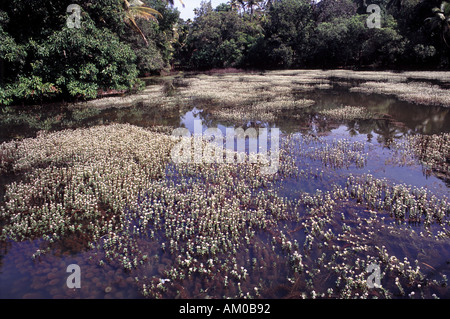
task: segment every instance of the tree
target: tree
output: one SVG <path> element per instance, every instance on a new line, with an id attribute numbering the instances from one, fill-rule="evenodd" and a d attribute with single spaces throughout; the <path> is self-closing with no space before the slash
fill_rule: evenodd
<path id="1" fill-rule="evenodd" d="M 202 2 L 202 3 L 192 24 L 186 44 L 185 48 L 176 55 L 187 63 L 188 67 L 196 69 L 206 69 L 228 67 L 240 67 L 248 64 L 248 53 L 261 35 L 262 30 L 257 22 L 253 22 L 241 17 L 237 11 L 231 9 L 231 5 L 220 5 L 214 10 L 209 2 Z"/>
<path id="2" fill-rule="evenodd" d="M 0 11 L 0 38 L 2 39 L 0 42 L 0 86 L 14 78 L 14 74 L 17 74 L 23 68 L 25 61 L 26 55 L 26 51 L 24 46 L 17 43 L 13 37 L 4 30 L 4 27 L 8 24 L 9 20 L 8 14 L 4 11 Z M 4 68 L 6 64 L 9 68 Z"/>
<path id="3" fill-rule="evenodd" d="M 398 66 L 398 62 L 402 60 L 404 53 L 409 42 L 399 32 L 396 20 L 390 15 L 385 15 L 383 21 L 381 28 L 376 28 L 367 30 L 367 37 L 365 42 L 363 43 L 361 55 L 359 59 L 360 64 L 365 65 L 371 65 L 375 67 L 384 67 L 395 68 Z"/>
<path id="4" fill-rule="evenodd" d="M 172 6 L 174 6 L 174 0 L 167 0 L 167 3 Z M 182 4 L 182 7 L 185 7 L 185 5 L 183 1 L 181 0 L 178 1 Z"/>
<path id="5" fill-rule="evenodd" d="M 149 45 L 148 41 L 141 29 L 136 22 L 137 19 L 140 19 L 157 21 L 157 18 L 162 18 L 163 16 L 159 11 L 146 5 L 143 1 L 139 0 L 131 0 L 131 3 L 127 0 L 122 0 L 125 13 L 125 17 L 124 21 L 132 28 L 139 33 L 147 45 Z M 167 3 L 172 6 L 174 5 L 174 0 L 167 0 Z M 185 6 L 182 0 L 179 0 L 183 7 Z"/>
<path id="6" fill-rule="evenodd" d="M 326 22 L 330 22 L 335 19 L 341 17 L 348 18 L 356 14 L 357 7 L 355 3 L 350 0 L 323 0 L 316 4 L 315 9 L 315 19 L 317 23 Z"/>
<path id="7" fill-rule="evenodd" d="M 229 3 L 232 9 L 232 10 L 236 10 L 238 13 L 242 7 L 242 5 L 241 1 L 237 0 L 230 0 Z"/>
<path id="8" fill-rule="evenodd" d="M 436 7 L 432 9 L 433 16 L 426 19 L 425 18 L 425 22 L 432 32 L 436 32 L 445 45 L 450 49 L 450 2 L 443 1 L 440 6 L 441 7 Z"/>
<path id="9" fill-rule="evenodd" d="M 175 50 L 174 45 L 177 40 L 177 33 L 179 14 L 177 10 L 167 5 L 167 2 L 158 0 L 146 0 L 145 4 L 150 7 L 158 11 L 161 15 L 157 21 L 139 19 L 135 22 L 147 39 L 147 42 L 143 41 L 142 35 L 131 28 L 126 28 L 124 32 L 120 37 L 122 41 L 130 45 L 136 55 L 136 65 L 139 71 L 139 76 L 147 76 L 155 74 L 159 74 L 163 71 L 168 71 L 171 67 L 173 56 Z"/>
<path id="10" fill-rule="evenodd" d="M 139 33 L 148 46 L 148 41 L 144 34 L 137 24 L 135 19 L 153 20 L 157 20 L 157 17 L 162 17 L 162 15 L 156 10 L 152 8 L 146 6 L 142 1 L 138 0 L 132 0 L 131 3 L 126 0 L 123 0 L 123 5 L 125 13 L 125 22 L 131 26 L 135 31 Z"/>
<path id="11" fill-rule="evenodd" d="M 329 68 L 338 67 L 359 67 L 363 66 L 384 67 L 394 67 L 398 61 L 402 58 L 407 43 L 398 31 L 397 25 L 395 20 L 392 16 L 388 15 L 384 17 L 382 27 L 370 29 L 366 27 L 366 21 L 367 15 L 357 15 L 337 18 L 329 22 L 323 22 L 318 25 L 315 33 L 311 41 L 312 51 L 310 63 L 315 66 Z"/>
<path id="12" fill-rule="evenodd" d="M 244 15 L 246 12 L 246 0 L 237 0 L 238 3 L 240 8 L 242 9 Z"/>
<path id="13" fill-rule="evenodd" d="M 254 12 L 254 8 L 256 7 L 260 7 L 261 5 L 262 0 L 247 0 L 245 5 L 250 11 L 250 16 L 253 16 Z"/>
<path id="14" fill-rule="evenodd" d="M 323 22 L 318 25 L 315 33 L 311 41 L 312 45 L 312 64 L 326 68 L 330 68 L 338 66 L 351 66 L 358 62 L 361 55 L 363 43 L 367 40 L 367 28 L 365 24 L 365 16 L 356 15 L 349 18 L 337 18 L 329 22 Z"/>
<path id="15" fill-rule="evenodd" d="M 275 2 L 269 9 L 267 22 L 263 24 L 265 37 L 264 49 L 268 58 L 265 62 L 265 67 L 280 67 L 284 68 L 305 66 L 311 48 L 309 44 L 314 31 L 314 20 L 312 7 L 310 1 L 306 0 L 287 0 L 279 2 Z"/>
<path id="16" fill-rule="evenodd" d="M 81 9 L 81 28 L 70 28 L 66 23 L 69 15 L 65 9 L 74 2 L 70 0 L 51 1 L 47 0 L 19 0 L 0 2 L 0 63 L 4 65 L 2 75 L 2 84 L 0 88 L 0 103 L 5 104 L 22 101 L 36 102 L 45 98 L 62 97 L 66 99 L 79 98 L 95 98 L 100 90 L 129 90 L 139 83 L 137 77 L 139 73 L 154 72 L 166 68 L 170 63 L 173 51 L 171 46 L 174 36 L 173 28 L 178 19 L 178 12 L 174 9 L 168 9 L 166 2 L 161 0 L 144 0 L 147 2 L 130 2 L 127 11 L 124 0 L 81 0 L 77 1 Z M 162 11 L 167 16 L 159 18 L 158 24 L 138 17 L 150 18 L 150 13 Z M 141 34 L 128 27 L 124 20 L 137 26 L 147 41 L 143 41 Z"/>

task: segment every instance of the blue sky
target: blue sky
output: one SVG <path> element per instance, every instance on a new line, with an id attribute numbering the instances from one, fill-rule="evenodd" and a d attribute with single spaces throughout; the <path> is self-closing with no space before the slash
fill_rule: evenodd
<path id="1" fill-rule="evenodd" d="M 179 8 L 177 9 L 181 12 L 180 17 L 186 20 L 190 18 L 192 19 L 194 18 L 194 14 L 193 10 L 200 7 L 201 0 L 182 0 L 185 5 L 184 9 L 179 1 L 180 0 L 174 0 L 174 7 Z M 222 3 L 226 3 L 229 1 L 227 0 L 211 0 L 212 7 L 214 8 L 218 5 Z"/>

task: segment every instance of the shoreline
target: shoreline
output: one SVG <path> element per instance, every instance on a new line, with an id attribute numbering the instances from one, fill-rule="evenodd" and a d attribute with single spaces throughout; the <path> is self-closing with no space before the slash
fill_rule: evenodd
<path id="1" fill-rule="evenodd" d="M 271 76 L 281 77 L 288 79 L 287 84 L 302 91 L 309 91 L 317 88 L 323 90 L 333 90 L 333 84 L 342 85 L 348 88 L 349 93 L 356 92 L 369 94 L 373 93 L 388 96 L 392 96 L 400 100 L 424 106 L 434 105 L 446 108 L 450 107 L 450 71 L 357 71 L 337 69 L 325 70 L 317 69 L 269 70 L 257 72 L 253 70 L 214 70 L 202 72 L 179 72 L 174 74 L 141 78 L 144 81 L 152 81 L 151 85 L 147 83 L 142 91 L 138 92 L 109 95 L 85 101 L 48 101 L 41 104 L 17 104 L 5 106 L 9 108 L 31 107 L 38 108 L 65 106 L 70 110 L 93 107 L 99 110 L 130 107 L 137 103 L 168 101 L 162 90 L 165 82 L 170 84 L 175 80 L 188 80 L 194 78 L 215 77 L 219 80 L 231 76 L 245 78 L 258 77 L 259 81 L 263 76 L 269 83 Z M 302 83 L 300 87 L 294 85 Z"/>

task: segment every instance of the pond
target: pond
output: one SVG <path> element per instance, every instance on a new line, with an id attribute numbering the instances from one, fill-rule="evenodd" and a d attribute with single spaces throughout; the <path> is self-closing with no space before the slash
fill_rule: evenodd
<path id="1" fill-rule="evenodd" d="M 450 170 L 450 109 L 442 106 L 414 104 L 391 95 L 350 90 L 357 84 L 325 76 L 269 72 L 250 74 L 193 75 L 182 77 L 149 79 L 144 93 L 121 106 L 108 108 L 61 106 L 32 110 L 5 110 L 2 115 L 1 176 L 0 298 L 371 298 L 450 298 L 447 277 L 450 273 L 450 208 L 449 204 Z M 225 162 L 225 147 L 220 149 L 215 161 L 175 161 L 173 150 L 183 139 L 171 136 L 176 128 L 185 128 L 188 154 L 196 141 L 195 133 L 217 128 L 224 138 L 216 140 L 233 151 L 232 160 Z M 276 173 L 262 174 L 263 162 L 251 160 L 253 146 L 259 152 L 265 141 L 269 161 L 277 160 Z M 236 153 L 237 137 L 229 146 L 225 141 L 228 132 L 240 130 L 257 135 L 244 140 L 245 150 L 240 162 Z M 79 265 L 81 288 L 69 288 L 67 266 Z M 279 150 L 272 148 L 276 137 Z"/>

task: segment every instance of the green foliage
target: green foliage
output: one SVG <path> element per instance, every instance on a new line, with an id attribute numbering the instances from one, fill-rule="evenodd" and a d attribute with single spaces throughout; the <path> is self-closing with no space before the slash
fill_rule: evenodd
<path id="1" fill-rule="evenodd" d="M 0 24 L 0 37 L 2 40 L 0 43 L 0 59 L 9 62 L 13 62 L 17 60 L 23 60 L 26 55 L 26 53 L 23 46 L 17 44 L 13 38 L 3 30 Z"/>
<path id="2" fill-rule="evenodd" d="M 304 0 L 287 0 L 280 2 L 275 2 L 268 12 L 268 19 L 264 26 L 264 32 L 266 40 L 267 59 L 266 63 L 270 66 L 281 67 L 304 66 L 310 50 L 309 42 L 314 30 L 313 10 L 310 1 Z"/>
<path id="3" fill-rule="evenodd" d="M 53 79 L 64 94 L 74 97 L 95 98 L 99 89 L 114 89 L 119 90 L 130 89 L 133 85 L 137 76 L 137 70 L 134 64 L 135 56 L 130 47 L 121 42 L 117 36 L 107 29 L 98 29 L 91 21 L 84 19 L 81 29 L 70 29 L 66 27 L 54 33 L 47 39 L 38 44 L 31 41 L 35 58 L 33 65 L 33 73 L 39 75 L 48 80 Z"/>
<path id="4" fill-rule="evenodd" d="M 394 0 L 328 0 L 316 1 L 302 0 L 260 1 L 231 0 L 213 9 L 208 2 L 197 9 L 197 15 L 191 25 L 187 23 L 181 27 L 184 31 L 184 44 L 177 47 L 176 58 L 179 64 L 194 69 L 202 69 L 234 66 L 266 69 L 275 68 L 319 67 L 334 68 L 338 67 L 357 68 L 371 67 L 376 68 L 447 68 L 450 64 L 450 48 L 446 44 L 450 42 L 450 26 L 448 16 L 447 1 L 431 0 L 398 1 Z M 369 4 L 375 4 L 381 7 L 381 28 L 369 28 L 367 24 L 368 13 L 367 8 Z M 251 25 L 257 32 L 241 31 L 243 25 Z M 247 36 L 246 40 L 238 39 L 241 32 Z"/>
<path id="5" fill-rule="evenodd" d="M 4 30 L 4 26 L 8 23 L 9 19 L 7 13 L 0 10 L 0 77 L 0 86 L 12 78 L 16 74 L 21 70 L 24 64 L 27 53 L 23 45 L 17 44 L 13 37 L 12 37 Z M 0 89 L 0 95 L 3 96 L 7 93 L 1 93 L 1 86 Z M 1 97 L 0 98 L 0 102 L 2 101 Z"/>
<path id="6" fill-rule="evenodd" d="M 175 50 L 174 45 L 177 35 L 175 31 L 179 17 L 179 12 L 174 9 L 169 7 L 163 2 L 159 0 L 147 0 L 146 4 L 160 12 L 162 16 L 156 21 L 137 20 L 136 23 L 145 35 L 147 39 L 147 43 L 135 32 L 129 27 L 121 38 L 122 41 L 127 43 L 131 46 L 137 57 L 136 63 L 140 76 L 158 74 L 162 71 L 167 71 L 170 69 L 173 56 Z"/>
<path id="7" fill-rule="evenodd" d="M 363 65 L 372 65 L 380 67 L 393 66 L 402 55 L 405 49 L 406 42 L 397 30 L 397 26 L 392 16 L 385 17 L 381 28 L 367 28 L 366 23 L 367 15 L 355 15 L 348 18 L 339 18 L 335 19 L 331 22 L 325 22 L 321 23 L 317 26 L 315 35 L 313 40 L 314 54 L 313 64 L 322 67 L 348 66 Z"/>
<path id="8" fill-rule="evenodd" d="M 436 50 L 434 46 L 426 46 L 422 44 L 418 44 L 414 46 L 414 51 L 419 60 L 425 60 L 435 55 L 436 54 Z"/>
<path id="9" fill-rule="evenodd" d="M 126 14 L 123 0 L 62 0 L 58 1 L 38 0 L 18 0 L 0 3 L 0 89 L 0 103 L 5 104 L 20 102 L 34 102 L 53 97 L 62 97 L 66 99 L 81 98 L 95 98 L 100 90 L 128 90 L 139 86 L 138 75 L 150 72 L 155 73 L 168 68 L 173 52 L 172 44 L 174 36 L 172 30 L 178 19 L 178 12 L 167 7 L 166 3 L 160 0 L 149 0 L 145 3 L 154 6 L 165 15 L 157 22 L 136 20 L 148 39 L 148 43 L 144 43 L 138 34 L 126 24 Z M 81 28 L 68 28 L 66 21 L 71 13 L 65 12 L 70 4 L 78 4 L 81 8 Z"/>
<path id="10" fill-rule="evenodd" d="M 4 89 L 0 89 L 0 103 L 7 105 L 13 101 L 17 99 L 29 101 L 40 101 L 44 98 L 48 98 L 55 95 L 59 92 L 58 88 L 52 83 L 48 82 L 43 82 L 43 78 L 34 75 L 29 77 L 19 76 L 18 80 L 15 83 L 6 85 Z"/>
<path id="11" fill-rule="evenodd" d="M 337 18 L 348 18 L 356 14 L 357 4 L 350 0 L 321 0 L 317 5 L 314 11 L 315 15 L 315 19 L 317 23 L 326 22 L 330 22 Z"/>
<path id="12" fill-rule="evenodd" d="M 394 67 L 399 60 L 401 60 L 406 48 L 408 41 L 399 33 L 396 22 L 392 16 L 385 16 L 384 23 L 381 28 L 370 29 L 369 32 L 372 31 L 369 35 L 368 40 L 363 43 L 363 50 L 361 58 L 363 64 L 374 64 L 379 67 Z"/>
<path id="13" fill-rule="evenodd" d="M 246 66 L 248 62 L 247 58 L 250 51 L 262 35 L 262 30 L 259 24 L 249 19 L 243 19 L 237 12 L 226 6 L 219 6 L 217 10 L 213 10 L 210 4 L 205 2 L 197 12 L 197 16 L 192 26 L 188 37 L 186 41 L 186 47 L 179 51 L 178 57 L 185 61 L 185 65 L 198 69 L 220 68 L 227 67 L 241 67 Z"/>
<path id="14" fill-rule="evenodd" d="M 0 87 L 0 105 L 7 105 L 11 104 L 13 100 L 12 99 L 12 92 L 10 92 L 10 88 L 8 86 L 8 89 L 4 88 L 5 87 Z"/>

